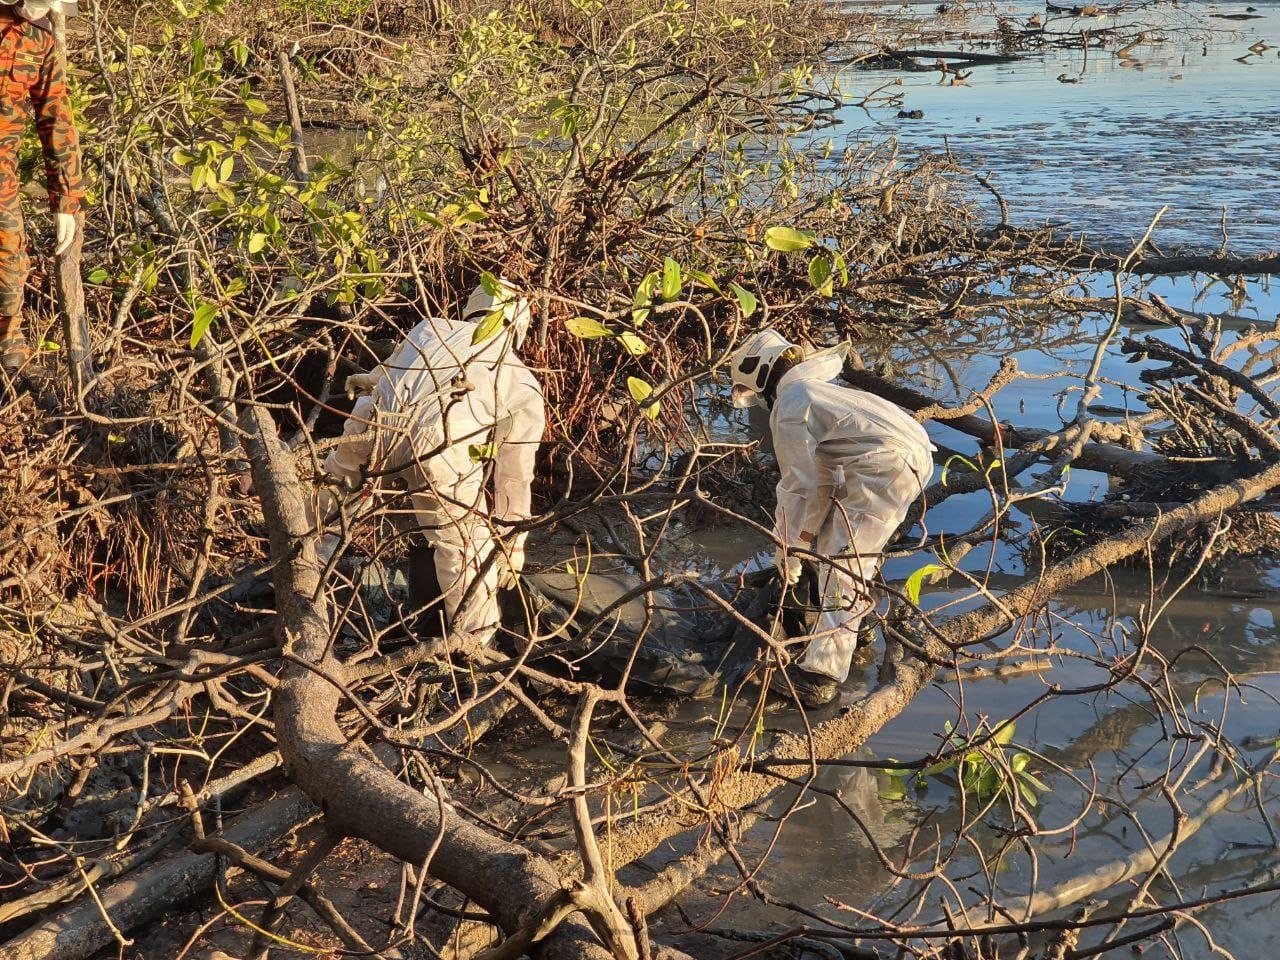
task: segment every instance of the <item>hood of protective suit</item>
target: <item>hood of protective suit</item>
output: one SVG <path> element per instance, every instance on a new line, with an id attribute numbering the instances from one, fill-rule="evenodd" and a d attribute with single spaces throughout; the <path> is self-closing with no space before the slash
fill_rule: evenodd
<path id="1" fill-rule="evenodd" d="M 784 374 L 778 384 L 779 391 L 788 382 L 800 379 L 814 379 L 828 382 L 836 379 L 842 373 L 849 346 L 846 342 L 816 351 Z"/>
<path id="2" fill-rule="evenodd" d="M 522 344 L 531 324 L 532 315 L 528 299 L 519 296 L 514 287 L 504 280 L 499 280 L 497 292 L 491 292 L 481 285 L 472 292 L 465 306 L 462 316 L 462 321 L 480 324 L 498 309 L 503 311 L 503 324 L 512 344 L 517 348 Z"/>
<path id="3" fill-rule="evenodd" d="M 0 0 L 0 4 L 14 8 L 19 15 L 30 21 L 39 21 L 52 13 L 72 17 L 78 15 L 78 6 L 76 0 Z"/>
<path id="4" fill-rule="evenodd" d="M 800 351 L 799 347 L 793 344 L 777 331 L 770 328 L 758 332 L 747 339 L 730 358 L 730 372 L 733 383 L 733 402 L 735 407 L 743 408 L 756 404 L 767 406 L 764 394 L 778 359 L 790 351 Z"/>

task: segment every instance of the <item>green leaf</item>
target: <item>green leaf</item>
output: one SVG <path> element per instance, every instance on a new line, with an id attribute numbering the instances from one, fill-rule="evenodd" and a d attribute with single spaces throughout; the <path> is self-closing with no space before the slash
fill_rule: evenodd
<path id="1" fill-rule="evenodd" d="M 779 252 L 799 252 L 808 249 L 816 241 L 813 232 L 780 226 L 768 228 L 765 235 L 765 243 L 769 248 Z"/>
<path id="2" fill-rule="evenodd" d="M 59 352 L 61 349 L 60 345 L 56 342 L 48 340 L 45 340 L 40 343 L 40 350 L 48 352 Z"/>
<path id="3" fill-rule="evenodd" d="M 683 281 L 680 267 L 676 261 L 670 257 L 665 257 L 662 274 L 661 293 L 664 301 L 670 301 L 679 296 L 683 285 Z"/>
<path id="4" fill-rule="evenodd" d="M 1033 774 L 1029 772 L 1023 771 L 1020 775 L 1021 781 L 1029 785 L 1040 792 L 1048 792 L 1050 787 Z"/>
<path id="5" fill-rule="evenodd" d="M 750 318 L 756 310 L 758 304 L 755 295 L 736 283 L 731 283 L 731 289 L 737 300 L 744 319 Z"/>
<path id="6" fill-rule="evenodd" d="M 473 463 L 478 463 L 491 460 L 496 456 L 497 445 L 493 443 L 485 444 L 472 444 L 468 446 L 468 455 Z"/>
<path id="7" fill-rule="evenodd" d="M 218 313 L 218 308 L 216 304 L 204 302 L 195 311 L 193 318 L 192 330 L 190 338 L 190 348 L 194 350 L 204 337 Z"/>
<path id="8" fill-rule="evenodd" d="M 618 335 L 618 339 L 625 350 L 632 356 L 642 356 L 649 352 L 650 348 L 648 344 L 636 334 L 629 332 L 624 332 Z"/>
<path id="9" fill-rule="evenodd" d="M 252 113 L 256 115 L 263 115 L 267 113 L 269 109 L 266 103 L 259 99 L 251 98 L 245 101 L 246 108 Z"/>
<path id="10" fill-rule="evenodd" d="M 650 304 L 661 281 L 660 275 L 656 272 L 651 272 L 645 276 L 636 289 L 633 302 L 636 307 L 641 307 Z"/>
<path id="11" fill-rule="evenodd" d="M 847 263 L 843 255 L 838 251 L 833 253 L 832 258 L 835 269 L 839 276 L 842 284 L 847 286 L 849 282 L 849 273 Z"/>
<path id="12" fill-rule="evenodd" d="M 649 400 L 654 390 L 645 380 L 629 376 L 626 381 L 628 390 L 634 401 L 642 407 L 646 416 L 652 420 L 657 418 L 660 412 L 660 403 Z"/>
<path id="13" fill-rule="evenodd" d="M 613 331 L 599 321 L 591 318 L 582 317 L 565 320 L 565 326 L 569 333 L 583 339 L 592 339 L 608 337 L 613 335 Z"/>
<path id="14" fill-rule="evenodd" d="M 235 158 L 229 155 L 223 159 L 219 167 L 218 180 L 225 182 L 229 180 L 234 172 Z"/>
<path id="15" fill-rule="evenodd" d="M 253 254 L 260 253 L 266 246 L 268 239 L 267 234 L 260 232 L 254 232 L 250 237 L 247 245 L 248 253 Z"/>
<path id="16" fill-rule="evenodd" d="M 948 476 L 950 469 L 952 463 L 958 460 L 970 467 L 975 473 L 979 472 L 979 468 L 973 461 L 962 455 L 958 454 L 954 454 L 945 461 L 941 474 L 940 481 L 944 487 L 948 484 Z"/>
<path id="17" fill-rule="evenodd" d="M 994 743 L 1002 747 L 1007 745 L 1012 741 L 1015 731 L 1015 723 L 1011 721 L 1006 721 L 997 728 L 994 733 L 992 739 Z"/>
<path id="18" fill-rule="evenodd" d="M 721 289 L 716 282 L 707 272 L 691 268 L 685 272 L 693 280 L 716 293 L 721 293 Z"/>
<path id="19" fill-rule="evenodd" d="M 830 257 L 825 253 L 820 253 L 811 259 L 808 269 L 808 273 L 811 284 L 815 290 L 825 297 L 830 297 L 834 292 L 833 269 Z"/>
<path id="20" fill-rule="evenodd" d="M 897 780 L 891 780 L 889 786 L 881 788 L 878 792 L 879 798 L 887 801 L 900 800 L 905 798 L 906 792 L 902 782 Z"/>
<path id="21" fill-rule="evenodd" d="M 87 280 L 90 284 L 97 285 L 105 284 L 109 280 L 111 276 L 110 272 L 105 267 L 98 267 L 88 274 Z"/>
<path id="22" fill-rule="evenodd" d="M 480 281 L 481 288 L 489 295 L 493 297 L 499 297 L 503 291 L 500 283 L 496 277 L 491 273 L 487 271 L 481 274 Z"/>
<path id="23" fill-rule="evenodd" d="M 935 573 L 945 572 L 946 568 L 936 564 L 926 564 L 911 574 L 906 581 L 904 589 L 908 597 L 913 604 L 919 605 L 922 587 L 927 577 Z"/>
<path id="24" fill-rule="evenodd" d="M 478 324 L 472 340 L 472 345 L 477 345 L 489 339 L 501 329 L 505 313 L 503 309 L 499 308 L 491 312 Z"/>

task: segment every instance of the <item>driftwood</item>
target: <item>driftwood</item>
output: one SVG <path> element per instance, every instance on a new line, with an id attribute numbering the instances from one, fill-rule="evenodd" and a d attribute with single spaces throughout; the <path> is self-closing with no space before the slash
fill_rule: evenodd
<path id="1" fill-rule="evenodd" d="M 981 248 L 992 251 L 1024 251 L 1049 260 L 1061 267 L 1078 270 L 1109 272 L 1118 270 L 1137 275 L 1174 275 L 1200 273 L 1219 275 L 1262 275 L 1280 273 L 1280 251 L 1251 254 L 1234 254 L 1226 252 L 1153 254 L 1148 250 L 1141 250 L 1135 255 L 1132 245 L 1090 246 L 1077 237 L 1058 231 L 1050 231 L 1046 241 L 1046 235 L 1001 224 L 978 242 Z"/>
<path id="2" fill-rule="evenodd" d="M 0 952 L 6 960 L 83 960 L 114 943 L 117 930 L 125 933 L 160 917 L 172 907 L 211 887 L 218 870 L 217 857 L 210 853 L 189 852 L 160 862 L 98 891 L 45 920 L 4 944 Z M 257 851 L 273 845 L 315 813 L 312 805 L 300 790 L 290 789 L 270 801 L 237 817 L 223 832 L 223 838 L 247 850 Z M 103 911 L 110 917 L 111 925 L 104 918 Z"/>
<path id="3" fill-rule="evenodd" d="M 547 934 L 539 956 L 550 958 L 606 958 L 611 955 L 600 946 L 580 914 L 564 910 L 564 892 L 553 868 L 546 861 L 459 818 L 444 797 L 426 797 L 394 777 L 362 743 L 349 741 L 335 719 L 347 678 L 346 668 L 330 651 L 331 624 L 319 590 L 321 570 L 315 551 L 315 540 L 292 459 L 276 436 L 275 426 L 264 409 L 246 410 L 241 422 L 248 436 L 247 449 L 271 538 L 277 601 L 282 633 L 290 637 L 292 653 L 275 696 L 275 725 L 287 774 L 322 808 L 331 831 L 365 839 L 409 864 L 419 865 L 484 908 L 510 936 L 524 940 L 532 930 Z M 547 931 L 543 922 L 553 915 L 560 923 Z"/>
<path id="4" fill-rule="evenodd" d="M 1098 542 L 1049 568 L 1043 575 L 1022 585 L 990 603 L 935 625 L 933 631 L 916 638 L 923 651 L 938 663 L 945 662 L 952 650 L 975 644 L 1035 612 L 1054 595 L 1155 544 L 1265 495 L 1280 484 L 1280 465 L 1273 465 L 1252 477 L 1223 485 L 1188 503 Z M 887 681 L 833 718 L 813 727 L 811 737 L 790 733 L 779 738 L 767 753 L 753 759 L 751 766 L 802 779 L 813 772 L 815 762 L 845 757 L 866 743 L 870 736 L 903 711 L 935 676 L 937 664 L 908 656 L 894 662 Z M 704 822 L 702 813 L 682 806 L 637 820 L 611 833 L 602 849 L 616 869 L 647 855 L 663 842 Z M 779 787 L 779 781 L 765 773 L 740 768 L 717 783 L 715 815 L 723 816 L 756 805 Z M 633 894 L 658 906 L 719 857 L 719 852 L 688 858 Z"/>
<path id="5" fill-rule="evenodd" d="M 1061 440 L 1053 431 L 994 423 L 975 414 L 950 416 L 928 395 L 885 379 L 873 373 L 846 365 L 844 377 L 852 385 L 884 397 L 911 411 L 933 410 L 932 417 L 950 427 L 977 439 L 987 446 L 1002 445 L 1007 451 L 1034 444 L 1044 444 L 1040 453 L 1047 453 L 1064 446 Z M 1120 476 L 1151 476 L 1157 473 L 1169 475 L 1180 473 L 1183 468 L 1158 454 L 1126 448 L 1113 443 L 1088 442 L 1082 447 L 1075 461 L 1079 468 L 1099 471 Z"/>

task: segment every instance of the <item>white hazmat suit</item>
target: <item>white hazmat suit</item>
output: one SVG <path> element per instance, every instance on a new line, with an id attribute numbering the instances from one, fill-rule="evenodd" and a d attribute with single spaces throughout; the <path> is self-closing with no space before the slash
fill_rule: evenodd
<path id="1" fill-rule="evenodd" d="M 544 403 L 539 381 L 515 353 L 529 325 L 529 305 L 504 285 L 495 290 L 476 289 L 459 321 L 429 317 L 414 327 L 389 358 L 371 374 L 351 378 L 348 384 L 369 390 L 357 402 L 344 429 L 344 440 L 326 459 L 325 471 L 352 484 L 369 477 L 376 488 L 402 478 L 411 494 L 415 531 L 430 543 L 445 610 L 452 628 L 491 638 L 499 619 L 497 592 L 501 579 L 517 576 L 523 568 L 525 532 L 513 536 L 485 571 L 480 573 L 495 548 L 495 528 L 529 518 L 535 461 L 545 426 Z M 477 342 L 478 332 L 491 325 L 501 310 L 502 323 L 493 334 Z M 484 479 L 492 463 L 493 500 L 491 509 Z"/>
<path id="2" fill-rule="evenodd" d="M 792 585 L 801 577 L 801 557 L 792 551 L 802 549 L 821 556 L 817 571 L 822 608 L 819 624 L 799 665 L 806 671 L 842 681 L 848 677 L 861 621 L 874 605 L 868 586 L 877 573 L 882 551 L 933 474 L 932 445 L 923 427 L 900 407 L 872 394 L 830 382 L 842 371 L 844 347 L 823 351 L 809 358 L 774 330 L 754 334 L 735 354 L 731 362 L 736 404 L 759 402 L 771 410 L 770 427 L 781 476 L 777 489 L 775 533 L 781 544 L 775 560 L 784 579 Z"/>

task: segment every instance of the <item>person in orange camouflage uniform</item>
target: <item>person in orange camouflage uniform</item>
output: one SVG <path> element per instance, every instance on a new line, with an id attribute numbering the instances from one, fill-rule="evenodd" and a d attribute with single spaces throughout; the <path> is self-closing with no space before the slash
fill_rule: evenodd
<path id="1" fill-rule="evenodd" d="M 78 135 L 73 121 L 64 67 L 48 18 L 32 20 L 22 15 L 25 8 L 0 0 L 0 153 L 0 368 L 11 376 L 23 367 L 30 357 L 21 329 L 24 287 L 29 265 L 19 191 L 18 160 L 29 116 L 32 112 L 44 154 L 49 203 L 57 224 L 57 255 L 65 251 L 73 242 L 82 196 L 81 162 Z"/>

